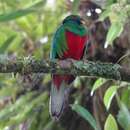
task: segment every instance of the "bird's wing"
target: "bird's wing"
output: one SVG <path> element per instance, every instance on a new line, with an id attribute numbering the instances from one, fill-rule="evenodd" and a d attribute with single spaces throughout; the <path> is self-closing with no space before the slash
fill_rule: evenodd
<path id="1" fill-rule="evenodd" d="M 51 59 L 60 58 L 62 57 L 64 53 L 67 49 L 67 46 L 65 34 L 65 29 L 63 25 L 61 25 L 57 30 L 53 38 L 51 50 L 50 57 Z"/>

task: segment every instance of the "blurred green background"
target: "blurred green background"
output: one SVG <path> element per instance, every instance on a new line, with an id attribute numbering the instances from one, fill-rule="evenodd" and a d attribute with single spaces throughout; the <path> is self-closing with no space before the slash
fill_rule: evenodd
<path id="1" fill-rule="evenodd" d="M 102 1 L 98 0 L 92 1 L 94 0 L 0 0 L 0 52 L 1 56 L 0 60 L 4 60 L 8 55 L 13 60 L 17 57 L 24 57 L 33 56 L 38 59 L 48 59 L 49 57 L 50 47 L 53 36 L 57 28 L 65 17 L 70 14 L 80 14 L 86 21 L 86 25 L 89 29 L 91 33 L 91 43 L 93 49 L 92 53 L 88 53 L 92 50 L 89 50 L 86 53 L 88 60 L 107 62 L 119 63 L 125 67 L 130 67 L 130 61 L 129 55 L 130 47 L 130 37 L 129 39 L 130 31 L 129 19 L 130 13 L 130 4 L 129 0 L 104 0 Z M 38 74 L 22 75 L 13 73 L 11 74 L 0 74 L 0 130 L 123 130 L 130 130 L 130 115 L 129 111 L 130 107 L 130 84 L 125 82 L 113 81 L 100 78 L 90 78 L 82 76 L 81 77 L 77 77 L 72 86 L 69 103 L 74 105 L 67 110 L 59 122 L 54 122 L 50 117 L 48 108 L 49 102 L 49 93 L 51 82 L 51 74 Z"/>
<path id="2" fill-rule="evenodd" d="M 61 21 L 65 16 L 67 12 L 65 2 L 64 0 L 1 0 L 0 3 L 0 53 L 8 55 L 14 58 L 16 57 L 22 57 L 32 55 L 38 58 L 49 59 L 49 54 L 50 46 L 52 39 L 52 37 L 57 27 L 61 22 Z M 54 124 L 49 115 L 48 105 L 49 101 L 48 83 L 50 82 L 50 74 L 42 75 L 44 74 L 37 74 L 39 75 L 34 74 L 30 77 L 22 76 L 16 74 L 16 77 L 13 76 L 13 74 L 1 74 L 0 77 L 0 130 L 48 130 L 52 128 L 56 129 L 60 128 L 59 125 Z"/>

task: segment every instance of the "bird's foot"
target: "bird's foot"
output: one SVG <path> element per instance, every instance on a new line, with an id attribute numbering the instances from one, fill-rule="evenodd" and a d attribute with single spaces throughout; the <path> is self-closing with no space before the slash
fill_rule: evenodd
<path id="1" fill-rule="evenodd" d="M 59 60 L 58 63 L 59 64 L 61 68 L 68 68 L 72 65 L 70 64 L 73 64 L 75 60 L 70 58 L 63 60 Z"/>
<path id="2" fill-rule="evenodd" d="M 82 59 L 83 63 L 87 63 L 89 61 L 86 59 Z"/>

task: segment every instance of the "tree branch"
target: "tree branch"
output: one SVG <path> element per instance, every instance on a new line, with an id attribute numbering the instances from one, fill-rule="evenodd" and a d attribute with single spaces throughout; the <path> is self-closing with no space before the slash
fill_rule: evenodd
<path id="1" fill-rule="evenodd" d="M 96 63 L 89 61 L 77 61 L 69 62 L 67 59 L 66 63 L 69 65 L 63 68 L 63 65 L 62 68 L 60 63 L 59 65 L 59 62 L 55 60 L 56 61 L 44 60 L 37 60 L 31 57 L 21 58 L 15 59 L 7 57 L 1 57 L 0 55 L 0 73 L 13 73 L 11 72 L 18 73 L 26 74 L 33 73 L 44 73 L 63 74 L 71 74 L 76 75 L 89 76 L 100 77 L 109 79 L 125 81 L 130 82 L 130 69 L 124 68 L 117 64 L 106 63 L 96 62 Z"/>

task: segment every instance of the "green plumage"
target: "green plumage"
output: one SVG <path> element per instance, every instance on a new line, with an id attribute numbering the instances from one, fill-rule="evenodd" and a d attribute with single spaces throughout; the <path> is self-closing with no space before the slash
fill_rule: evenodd
<path id="1" fill-rule="evenodd" d="M 74 33 L 75 34 L 80 35 L 78 36 L 83 36 L 87 34 L 87 30 L 83 25 L 79 25 L 75 23 L 75 25 L 73 22 L 70 22 L 66 23 L 63 25 L 65 29 L 66 30 L 67 30 Z"/>
<path id="2" fill-rule="evenodd" d="M 73 33 L 78 35 L 81 36 L 86 36 L 84 35 L 88 34 L 88 30 L 82 25 L 79 25 L 79 24 L 72 21 L 68 21 L 64 23 L 57 29 L 57 30 L 54 36 L 52 44 L 51 52 L 50 57 L 51 59 L 55 59 L 57 57 L 62 57 L 65 51 L 68 49 L 66 41 L 65 32 L 68 31 L 73 32 Z"/>
<path id="3" fill-rule="evenodd" d="M 52 44 L 50 57 L 51 59 L 55 59 L 57 55 L 58 56 L 60 57 L 64 54 L 62 53 L 67 50 L 67 47 L 65 35 L 65 30 L 63 25 L 61 25 L 57 30 L 54 36 Z"/>

